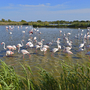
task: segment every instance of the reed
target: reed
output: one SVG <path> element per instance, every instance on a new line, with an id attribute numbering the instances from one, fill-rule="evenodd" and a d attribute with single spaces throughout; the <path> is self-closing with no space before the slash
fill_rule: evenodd
<path id="1" fill-rule="evenodd" d="M 89 90 L 90 88 L 90 63 L 88 62 L 87 64 L 83 64 L 77 63 L 73 64 L 69 62 L 63 60 L 59 62 L 60 66 L 59 64 L 58 70 L 55 70 L 59 73 L 59 76 L 58 77 L 54 76 L 54 70 L 51 70 L 51 72 L 47 72 L 46 70 L 41 67 L 38 67 L 38 72 L 37 81 L 34 77 L 34 76 L 33 72 L 28 64 L 23 65 L 21 64 L 20 64 L 23 70 L 22 71 L 24 75 L 23 76 L 17 75 L 13 67 L 9 65 L 7 65 L 4 61 L 0 61 L 0 90 Z M 56 67 L 54 68 L 56 69 Z"/>

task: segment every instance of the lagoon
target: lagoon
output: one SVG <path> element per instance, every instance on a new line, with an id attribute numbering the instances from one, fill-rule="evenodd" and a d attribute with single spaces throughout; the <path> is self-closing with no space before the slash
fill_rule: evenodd
<path id="1" fill-rule="evenodd" d="M 27 54 L 23 60 L 23 56 L 22 53 L 18 53 L 18 50 L 14 51 L 15 54 L 13 56 L 7 57 L 5 56 L 6 50 L 3 49 L 3 45 L 0 45 L 0 59 L 4 61 L 9 65 L 12 65 L 15 69 L 15 70 L 18 74 L 22 74 L 21 72 L 21 68 L 20 63 L 25 64 L 29 64 L 32 70 L 32 71 L 35 75 L 36 78 L 37 74 L 37 70 L 38 71 L 37 67 L 39 66 L 47 70 L 47 71 L 51 71 L 54 70 L 54 75 L 57 76 L 58 76 L 57 70 L 58 72 L 60 63 L 59 62 L 63 60 L 69 61 L 70 62 L 71 60 L 72 64 L 79 62 L 80 63 L 84 63 L 88 61 L 89 60 L 88 56 L 85 55 L 87 51 L 86 47 L 85 50 L 82 52 L 78 52 L 79 47 L 80 43 L 84 42 L 83 41 L 83 38 L 86 33 L 87 33 L 87 29 L 83 29 L 83 32 L 82 31 L 82 29 L 66 28 L 37 28 L 33 28 L 32 26 L 10 26 L 14 28 L 12 29 L 6 29 L 6 26 L 0 26 L 0 43 L 5 42 L 6 46 L 9 45 L 18 45 L 16 44 L 21 43 L 21 40 L 24 40 L 23 45 L 24 43 L 24 49 L 26 47 L 25 44 L 27 43 L 28 39 L 32 37 L 32 38 L 37 37 L 37 41 L 41 41 L 41 39 L 45 39 L 44 40 L 43 44 L 54 41 L 53 42 L 53 43 L 50 47 L 45 56 L 44 53 L 39 50 L 38 50 L 36 54 L 35 49 L 36 48 L 27 48 L 31 55 L 30 59 Z M 72 47 L 71 51 L 74 53 L 72 55 L 68 55 L 68 54 L 63 52 L 63 46 L 66 46 L 65 40 L 63 38 L 64 34 L 66 35 L 68 32 L 72 34 L 68 36 L 69 40 L 70 40 L 74 43 L 72 43 Z M 56 42 L 57 38 L 60 38 L 60 44 L 62 48 L 52 56 L 50 55 L 52 54 L 51 50 L 57 46 Z M 29 35 L 29 31 L 33 30 L 31 29 L 38 30 L 38 32 L 41 32 L 41 34 L 37 34 L 34 30 L 34 33 L 31 35 Z M 87 46 L 90 42 L 88 39 L 86 42 L 86 44 Z M 79 34 L 78 39 L 74 36 L 78 34 Z M 61 29 L 62 33 L 60 35 L 60 31 Z M 21 32 L 24 31 L 25 31 L 25 33 Z M 12 34 L 9 33 L 12 32 Z M 81 34 L 81 32 L 82 33 L 82 37 Z M 27 29 L 25 28 L 27 27 Z M 56 66 L 56 70 L 55 68 Z"/>

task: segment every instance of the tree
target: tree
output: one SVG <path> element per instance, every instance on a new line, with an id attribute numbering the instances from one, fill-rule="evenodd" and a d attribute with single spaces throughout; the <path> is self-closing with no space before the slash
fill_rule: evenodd
<path id="1" fill-rule="evenodd" d="M 5 22 L 5 19 L 0 20 L 3 22 Z"/>
<path id="2" fill-rule="evenodd" d="M 43 22 L 41 20 L 37 20 L 37 22 Z"/>
<path id="3" fill-rule="evenodd" d="M 25 20 L 21 20 L 21 22 L 27 22 Z"/>
<path id="4" fill-rule="evenodd" d="M 8 22 L 11 22 L 10 18 L 9 20 L 8 18 Z"/>

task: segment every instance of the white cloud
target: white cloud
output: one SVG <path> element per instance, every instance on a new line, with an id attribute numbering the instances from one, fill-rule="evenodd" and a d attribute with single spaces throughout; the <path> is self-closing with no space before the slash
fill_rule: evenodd
<path id="1" fill-rule="evenodd" d="M 59 9 L 65 8 L 65 5 L 61 4 L 56 5 L 52 6 L 51 7 L 50 3 L 46 3 L 46 4 L 32 5 L 25 5 L 19 4 L 20 7 L 25 8 L 39 8 L 48 9 L 46 8 L 51 9 L 58 8 L 56 9 L 61 8 Z"/>
<path id="2" fill-rule="evenodd" d="M 86 13 L 90 13 L 90 8 L 85 8 L 87 9 L 78 9 L 70 10 L 66 10 L 54 11 L 57 13 L 61 13 L 66 14 L 70 13 L 68 14 L 81 14 Z M 53 13 L 53 12 L 52 11 L 52 13 Z"/>
<path id="3" fill-rule="evenodd" d="M 25 5 L 19 4 L 19 6 L 26 7 L 44 7 L 45 5 L 44 4 L 34 5 Z"/>

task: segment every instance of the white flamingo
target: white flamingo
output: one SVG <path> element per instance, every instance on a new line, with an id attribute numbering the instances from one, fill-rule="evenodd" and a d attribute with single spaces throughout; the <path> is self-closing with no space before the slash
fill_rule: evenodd
<path id="1" fill-rule="evenodd" d="M 30 58 L 30 54 L 27 50 L 23 49 L 21 51 L 23 55 L 23 59 L 25 54 L 29 55 L 29 59 Z"/>
<path id="2" fill-rule="evenodd" d="M 51 56 L 53 56 L 55 52 L 57 52 L 60 48 L 61 50 L 61 44 L 60 46 L 58 42 L 57 44 L 58 48 L 54 48 L 53 47 Z"/>
<path id="3" fill-rule="evenodd" d="M 6 51 L 6 56 L 10 56 L 10 55 L 14 54 L 14 52 L 10 51 Z"/>
<path id="4" fill-rule="evenodd" d="M 79 47 L 79 48 L 83 48 L 85 44 L 85 42 L 84 42 L 80 44 Z"/>
<path id="5" fill-rule="evenodd" d="M 64 47 L 63 53 L 64 52 L 69 54 L 67 55 L 72 54 L 74 54 L 70 51 L 71 49 L 71 47 Z"/>
<path id="6" fill-rule="evenodd" d="M 23 41 L 22 39 L 21 44 L 20 43 L 16 45 L 18 46 L 16 47 L 23 47 L 24 46 L 23 43 L 24 39 Z"/>
<path id="7" fill-rule="evenodd" d="M 16 46 L 14 44 L 12 47 L 12 50 L 16 50 Z"/>
<path id="8" fill-rule="evenodd" d="M 37 53 L 37 49 L 41 47 L 40 45 L 35 45 L 36 51 Z"/>
<path id="9" fill-rule="evenodd" d="M 13 47 L 10 45 L 9 45 L 5 47 L 5 42 L 2 42 L 1 45 L 4 44 L 3 48 L 6 50 L 7 49 L 11 50 Z"/>
<path id="10" fill-rule="evenodd" d="M 66 40 L 67 46 L 71 47 L 72 45 L 72 41 L 67 40 L 67 42 Z"/>
<path id="11" fill-rule="evenodd" d="M 21 52 L 23 55 L 23 59 L 25 54 L 29 55 L 29 59 L 30 57 L 30 52 L 26 51 L 28 50 L 22 49 Z M 18 52 L 20 52 L 20 47 L 18 47 Z"/>
<path id="12" fill-rule="evenodd" d="M 45 56 L 47 49 L 46 47 L 43 47 L 43 40 L 40 48 L 40 51 L 43 51 Z"/>
<path id="13" fill-rule="evenodd" d="M 43 53 L 44 51 L 44 56 L 46 54 L 47 48 L 43 47 L 40 47 L 40 49 Z"/>
<path id="14" fill-rule="evenodd" d="M 68 47 L 70 46 L 67 47 L 63 46 L 64 48 L 63 52 L 65 50 L 71 50 L 72 48 L 72 46 Z"/>
<path id="15" fill-rule="evenodd" d="M 74 54 L 69 50 L 65 50 L 64 52 L 69 54 L 67 55 L 72 54 Z"/>
<path id="16" fill-rule="evenodd" d="M 26 43 L 26 48 L 27 46 L 30 47 L 34 47 L 33 43 L 29 41 L 29 42 Z"/>

